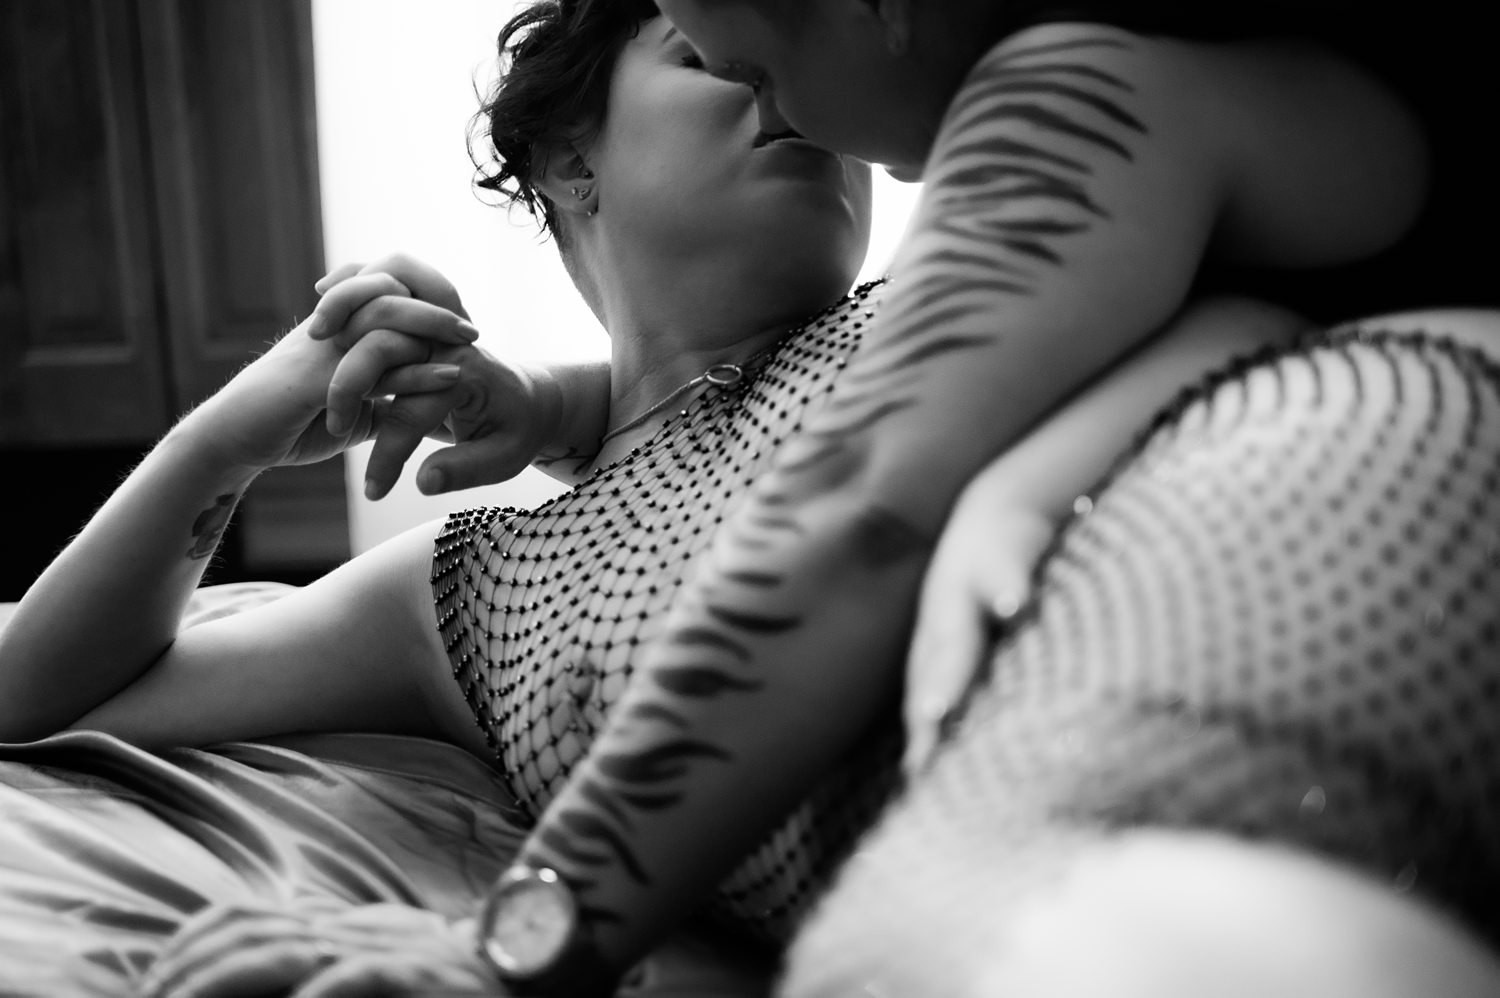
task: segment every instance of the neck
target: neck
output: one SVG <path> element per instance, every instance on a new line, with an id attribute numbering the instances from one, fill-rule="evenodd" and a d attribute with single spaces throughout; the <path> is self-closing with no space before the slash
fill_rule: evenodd
<path id="1" fill-rule="evenodd" d="M 598 312 L 611 338 L 611 389 L 610 428 L 619 427 L 635 419 L 716 364 L 741 364 L 778 340 L 848 288 L 821 293 L 816 289 L 769 280 L 747 280 L 743 254 L 729 266 L 717 267 L 702 262 L 671 268 L 671 277 L 658 281 L 622 278 L 602 283 L 618 292 L 601 291 Z M 661 421 L 654 418 L 630 435 L 631 439 L 652 433 Z M 670 406 L 661 418 L 682 407 Z"/>
<path id="2" fill-rule="evenodd" d="M 607 455 L 601 450 L 600 458 L 610 457 L 649 438 L 667 420 L 716 383 L 736 380 L 743 365 L 758 353 L 779 341 L 796 323 L 772 323 L 736 336 L 728 333 L 723 326 L 709 325 L 713 318 L 705 317 L 697 338 L 672 335 L 671 327 L 633 328 L 626 332 L 612 333 L 611 393 Z M 658 344 L 671 341 L 680 345 L 674 350 L 663 350 Z"/>

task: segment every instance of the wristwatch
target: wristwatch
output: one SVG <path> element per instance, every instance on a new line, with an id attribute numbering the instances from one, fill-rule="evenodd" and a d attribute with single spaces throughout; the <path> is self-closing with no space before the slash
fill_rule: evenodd
<path id="1" fill-rule="evenodd" d="M 596 951 L 582 926 L 578 905 L 571 889 L 555 870 L 519 862 L 507 869 L 494 884 L 477 920 L 477 954 L 494 970 L 501 983 L 528 995 L 602 996 L 612 994 L 615 976 Z"/>

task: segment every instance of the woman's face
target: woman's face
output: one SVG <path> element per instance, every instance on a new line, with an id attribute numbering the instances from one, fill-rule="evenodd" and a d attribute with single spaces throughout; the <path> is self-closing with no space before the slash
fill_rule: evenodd
<path id="1" fill-rule="evenodd" d="M 900 178 L 913 179 L 920 173 L 950 95 L 947 82 L 921 72 L 915 61 L 892 55 L 886 24 L 870 4 L 805 0 L 799 13 L 764 13 L 750 2 L 705 2 L 701 0 L 658 0 L 658 6 L 697 49 L 709 70 L 719 76 L 758 87 L 763 102 L 773 101 L 792 126 L 818 143 L 887 167 Z"/>
<path id="2" fill-rule="evenodd" d="M 600 222 L 619 227 L 634 244 L 655 246 L 686 257 L 704 253 L 722 253 L 727 245 L 744 258 L 746 272 L 764 280 L 778 278 L 776 271 L 825 275 L 833 294 L 844 293 L 863 261 L 869 237 L 872 186 L 868 166 L 797 137 L 775 138 L 787 128 L 779 119 L 762 120 L 751 89 L 710 76 L 690 43 L 663 17 L 644 22 L 636 36 L 625 41 L 615 65 L 604 125 L 585 155 L 599 178 Z"/>

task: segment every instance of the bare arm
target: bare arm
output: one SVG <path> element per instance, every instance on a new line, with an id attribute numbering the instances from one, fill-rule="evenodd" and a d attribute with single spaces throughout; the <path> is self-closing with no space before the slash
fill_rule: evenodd
<path id="1" fill-rule="evenodd" d="M 617 961 L 635 954 L 657 928 L 701 895 L 783 811 L 797 801 L 899 689 L 899 665 L 923 568 L 955 496 L 976 471 L 1066 398 L 1167 322 L 1180 307 L 1207 247 L 1247 181 L 1230 151 L 1244 124 L 1227 131 L 1212 91 L 1213 67 L 1188 49 L 1082 25 L 1057 25 L 1006 42 L 981 63 L 955 102 L 935 150 L 916 224 L 894 267 L 896 283 L 878 320 L 832 396 L 725 527 L 603 736 L 527 845 L 527 859 L 555 866 L 579 887 L 601 948 Z M 1253 118 L 1274 145 L 1279 109 L 1252 105 L 1236 112 Z M 1324 170 L 1347 166 L 1342 136 L 1329 144 Z M 1257 233 L 1245 232 L 1246 252 L 1269 252 Z"/>
<path id="2" fill-rule="evenodd" d="M 376 432 L 378 407 L 364 403 L 350 437 L 331 437 L 324 426 L 323 395 L 343 352 L 333 345 L 314 341 L 296 329 L 171 430 L 27 593 L 0 639 L 0 740 L 26 740 L 78 725 L 99 727 L 147 744 L 196 743 L 314 728 L 431 728 L 431 723 L 411 710 L 415 643 L 426 638 L 410 600 L 399 596 L 399 580 L 425 573 L 428 549 L 398 557 L 387 551 L 354 563 L 311 588 L 245 616 L 203 625 L 178 635 L 178 618 L 211 557 L 236 503 L 262 468 L 325 459 Z M 418 366 L 410 383 L 419 392 L 430 369 Z M 426 356 L 425 343 L 409 341 L 412 361 Z M 447 387 L 440 373 L 433 373 L 428 389 Z"/>

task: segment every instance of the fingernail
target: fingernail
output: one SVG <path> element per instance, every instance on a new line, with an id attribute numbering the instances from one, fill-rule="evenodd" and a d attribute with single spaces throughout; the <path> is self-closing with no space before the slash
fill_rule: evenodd
<path id="1" fill-rule="evenodd" d="M 916 737 L 909 739 L 907 749 L 904 754 L 901 767 L 903 772 L 909 776 L 918 774 L 925 769 L 931 754 L 931 742 L 924 738 Z"/>
<path id="2" fill-rule="evenodd" d="M 433 368 L 433 375 L 441 380 L 450 381 L 457 381 L 461 374 L 462 368 L 457 365 L 438 365 Z"/>
<path id="3" fill-rule="evenodd" d="M 314 312 L 306 321 L 306 331 L 308 336 L 313 339 L 321 339 L 326 333 L 326 320 L 321 314 Z"/>
<path id="4" fill-rule="evenodd" d="M 474 342 L 478 340 L 480 336 L 479 329 L 468 322 L 461 319 L 457 327 L 460 334 L 470 342 Z"/>
<path id="5" fill-rule="evenodd" d="M 325 422 L 327 431 L 331 436 L 338 437 L 343 437 L 347 435 L 351 428 L 345 425 L 344 421 L 341 416 L 329 410 L 326 417 Z"/>
<path id="6" fill-rule="evenodd" d="M 1019 614 L 1024 604 L 1024 595 L 1019 591 L 1012 589 L 1004 589 L 997 593 L 992 602 L 992 611 L 999 620 L 1008 622 Z"/>
<path id="7" fill-rule="evenodd" d="M 375 501 L 381 497 L 382 491 L 377 483 L 372 479 L 367 479 L 364 484 L 364 495 L 367 500 Z"/>
<path id="8" fill-rule="evenodd" d="M 434 469 L 427 469 L 418 474 L 417 484 L 420 491 L 429 495 L 441 492 L 444 486 L 444 477 L 441 471 Z"/>

